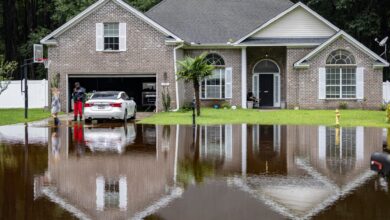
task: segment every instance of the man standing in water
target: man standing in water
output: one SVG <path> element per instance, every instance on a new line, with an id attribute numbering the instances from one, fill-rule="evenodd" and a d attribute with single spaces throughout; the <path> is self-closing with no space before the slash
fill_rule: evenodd
<path id="1" fill-rule="evenodd" d="M 75 86 L 72 96 L 74 103 L 74 121 L 78 121 L 77 120 L 78 115 L 80 118 L 80 122 L 82 119 L 83 103 L 85 96 L 85 88 L 81 87 L 79 82 L 77 82 L 76 81 Z"/>

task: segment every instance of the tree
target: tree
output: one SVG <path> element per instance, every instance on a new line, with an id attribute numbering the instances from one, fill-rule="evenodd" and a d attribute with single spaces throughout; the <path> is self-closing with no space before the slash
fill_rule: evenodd
<path id="1" fill-rule="evenodd" d="M 9 62 L 6 61 L 2 58 L 0 58 L 0 95 L 7 89 L 9 84 L 10 84 L 10 80 L 12 80 L 12 73 L 16 70 L 17 66 L 17 62 L 13 61 Z"/>
<path id="2" fill-rule="evenodd" d="M 195 57 L 196 58 L 187 57 L 183 60 L 178 62 L 180 69 L 177 74 L 178 76 L 178 80 L 182 79 L 186 82 L 192 82 L 194 87 L 196 104 L 197 116 L 200 116 L 200 95 L 199 91 L 200 83 L 203 80 L 207 77 L 211 75 L 214 69 L 214 66 L 207 64 L 206 60 L 205 58 L 206 54 L 202 54 L 202 55 Z"/>

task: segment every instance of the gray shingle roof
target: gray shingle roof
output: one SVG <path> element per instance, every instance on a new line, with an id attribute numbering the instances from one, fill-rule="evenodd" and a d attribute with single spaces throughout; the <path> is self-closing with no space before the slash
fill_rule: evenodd
<path id="1" fill-rule="evenodd" d="M 175 34 L 186 42 L 191 42 L 204 44 L 227 43 L 231 38 L 234 42 L 245 36 L 257 28 L 293 5 L 289 0 L 165 0 L 145 13 L 146 15 Z"/>

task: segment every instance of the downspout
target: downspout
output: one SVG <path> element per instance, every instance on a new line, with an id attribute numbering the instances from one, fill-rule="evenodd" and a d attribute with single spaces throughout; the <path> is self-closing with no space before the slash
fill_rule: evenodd
<path id="1" fill-rule="evenodd" d="M 183 47 L 184 45 L 185 44 L 181 44 L 177 46 L 174 49 L 174 70 L 175 78 L 176 94 L 176 109 L 173 110 L 174 112 L 179 110 L 180 106 L 179 101 L 179 91 L 178 84 L 179 86 L 178 82 L 177 69 L 177 50 Z"/>

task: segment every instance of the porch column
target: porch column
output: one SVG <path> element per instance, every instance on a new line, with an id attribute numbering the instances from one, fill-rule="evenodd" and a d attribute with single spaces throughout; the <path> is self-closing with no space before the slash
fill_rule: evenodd
<path id="1" fill-rule="evenodd" d="M 243 47 L 241 50 L 241 87 L 242 99 L 241 97 L 242 104 L 241 104 L 243 109 L 246 109 L 247 107 L 247 54 L 246 47 Z"/>

